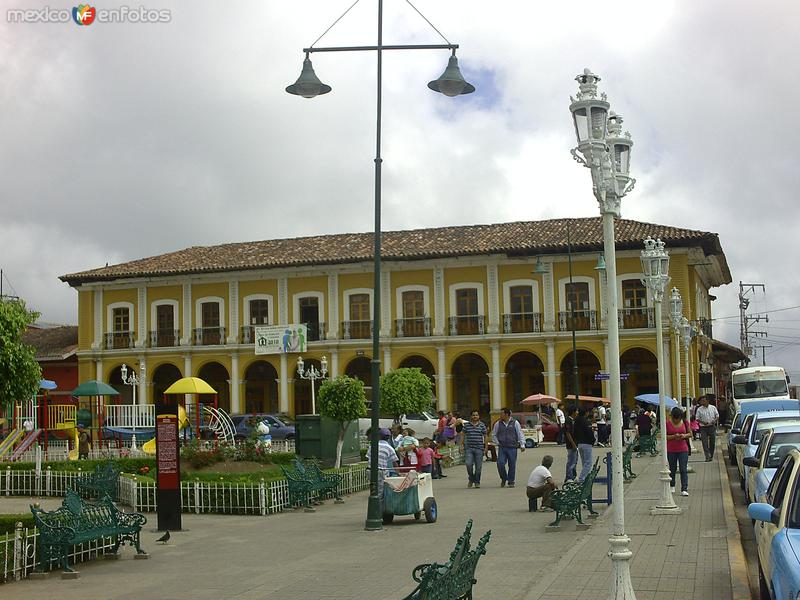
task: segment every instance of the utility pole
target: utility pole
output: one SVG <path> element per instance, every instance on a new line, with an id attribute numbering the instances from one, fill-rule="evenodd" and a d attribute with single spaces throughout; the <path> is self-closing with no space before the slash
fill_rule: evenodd
<path id="1" fill-rule="evenodd" d="M 765 285 L 761 283 L 744 283 L 740 281 L 739 286 L 740 290 L 739 295 L 740 323 L 740 343 L 742 351 L 749 357 L 753 355 L 754 351 L 758 348 L 762 348 L 762 364 L 765 360 L 764 349 L 772 346 L 753 346 L 750 342 L 750 337 L 767 337 L 767 331 L 750 331 L 750 324 L 763 321 L 768 324 L 769 320 L 768 315 L 748 315 L 747 312 L 751 299 L 747 296 L 754 294 L 758 288 L 765 293 Z M 746 363 L 750 362 L 748 357 Z"/>

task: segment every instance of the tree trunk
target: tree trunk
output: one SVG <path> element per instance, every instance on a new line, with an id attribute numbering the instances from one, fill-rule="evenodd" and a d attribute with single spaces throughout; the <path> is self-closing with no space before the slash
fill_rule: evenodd
<path id="1" fill-rule="evenodd" d="M 339 432 L 337 441 L 336 452 L 335 468 L 341 468 L 341 457 L 345 434 L 346 432 L 348 423 L 340 423 Z"/>

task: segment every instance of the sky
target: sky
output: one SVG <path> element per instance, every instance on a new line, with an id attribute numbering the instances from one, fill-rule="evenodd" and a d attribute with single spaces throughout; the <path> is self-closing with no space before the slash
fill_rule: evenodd
<path id="1" fill-rule="evenodd" d="M 800 26 L 800 5 L 784 1 L 576 0 L 570 3 L 454 0 L 414 0 L 414 5 L 458 50 L 460 69 L 478 91 L 453 99 L 429 91 L 425 84 L 441 74 L 448 56 L 445 51 L 385 52 L 383 90 L 383 226 L 385 230 L 599 215 L 588 172 L 572 160 L 569 151 L 575 143 L 568 98 L 578 90 L 574 77 L 586 66 L 602 77 L 600 85 L 634 139 L 631 170 L 637 187 L 622 203 L 622 217 L 719 233 L 734 283 L 714 290 L 715 337 L 738 345 L 738 281 L 765 284 L 753 297 L 751 312 L 769 311 L 767 363 L 782 365 L 800 381 L 800 281 L 790 275 L 800 252 L 800 206 L 794 199 L 800 184 L 795 136 L 799 127 L 800 79 L 791 72 Z M 372 230 L 376 73 L 374 52 L 312 54 L 315 72 L 334 92 L 309 101 L 283 91 L 298 77 L 306 48 L 352 5 L 353 0 L 253 1 L 126 4 L 132 9 L 165 10 L 166 22 L 76 23 L 9 22 L 9 9 L 72 9 L 73 5 L 0 0 L 0 266 L 4 273 L 4 292 L 21 296 L 49 322 L 77 323 L 77 294 L 57 276 L 197 245 Z M 385 44 L 434 44 L 444 42 L 406 0 L 384 0 Z M 377 1 L 360 0 L 316 46 L 373 45 L 377 34 Z M 103 11 L 126 5 L 120 2 L 93 6 Z"/>

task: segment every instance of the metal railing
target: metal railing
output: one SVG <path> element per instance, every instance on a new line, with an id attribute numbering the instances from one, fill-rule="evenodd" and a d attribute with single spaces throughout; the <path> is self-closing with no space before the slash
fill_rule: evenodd
<path id="1" fill-rule="evenodd" d="M 149 331 L 149 343 L 150 347 L 172 347 L 180 345 L 180 331 L 177 329 L 165 329 L 163 330 Z"/>
<path id="2" fill-rule="evenodd" d="M 702 334 L 709 338 L 713 338 L 713 331 L 712 322 L 709 318 L 700 317 L 697 321 L 699 327 Z"/>
<path id="3" fill-rule="evenodd" d="M 220 326 L 218 327 L 207 327 L 195 328 L 193 331 L 194 345 L 225 345 L 225 327 Z"/>
<path id="4" fill-rule="evenodd" d="M 318 322 L 314 323 L 306 323 L 307 331 L 307 341 L 311 342 L 314 341 L 322 341 L 326 339 L 326 331 L 324 322 Z"/>
<path id="5" fill-rule="evenodd" d="M 559 330 L 562 331 L 582 330 L 598 330 L 597 317 L 597 311 L 593 310 L 577 310 L 575 311 L 563 311 L 559 312 Z"/>
<path id="6" fill-rule="evenodd" d="M 503 331 L 505 334 L 518 333 L 526 333 L 541 332 L 541 313 L 515 313 L 503 314 Z"/>
<path id="7" fill-rule="evenodd" d="M 120 405 L 107 405 L 105 408 L 105 416 L 103 424 L 108 427 L 135 428 L 141 429 L 146 428 L 151 429 L 155 427 L 155 405 L 151 404 L 122 404 Z"/>
<path id="8" fill-rule="evenodd" d="M 655 327 L 654 313 L 654 309 L 650 307 L 638 307 L 634 308 L 624 308 L 618 310 L 618 319 L 619 327 L 624 329 L 647 328 L 651 328 Z"/>
<path id="9" fill-rule="evenodd" d="M 133 332 L 127 331 L 122 332 L 113 332 L 105 333 L 105 349 L 127 349 L 133 347 L 134 341 Z"/>
<path id="10" fill-rule="evenodd" d="M 485 319 L 484 315 L 462 315 L 458 316 L 452 316 L 448 319 L 450 335 L 481 335 L 485 333 Z"/>
<path id="11" fill-rule="evenodd" d="M 369 339 L 372 335 L 372 320 L 359 320 L 355 321 L 342 321 L 342 335 L 343 339 Z"/>
<path id="12" fill-rule="evenodd" d="M 431 321 L 429 317 L 418 317 L 416 318 L 403 318 L 395 320 L 395 333 L 396 337 L 427 337 L 431 335 Z"/>

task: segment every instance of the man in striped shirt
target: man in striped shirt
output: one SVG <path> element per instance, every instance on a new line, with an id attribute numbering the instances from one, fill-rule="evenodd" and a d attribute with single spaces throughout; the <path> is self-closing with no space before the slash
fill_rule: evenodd
<path id="1" fill-rule="evenodd" d="M 387 429 L 380 429 L 380 438 L 378 446 L 378 494 L 379 498 L 383 498 L 383 492 L 384 478 L 386 477 L 388 469 L 398 464 L 399 459 L 392 445 L 389 441 L 391 438 L 391 432 Z M 371 462 L 371 452 L 367 451 L 367 455 L 368 469 Z M 367 433 L 368 439 L 370 435 L 369 429 Z"/>
<path id="2" fill-rule="evenodd" d="M 472 411 L 470 421 L 462 425 L 461 449 L 464 454 L 466 467 L 468 476 L 467 488 L 480 488 L 480 483 L 483 458 L 487 448 L 487 426 L 480 420 L 479 411 Z"/>

